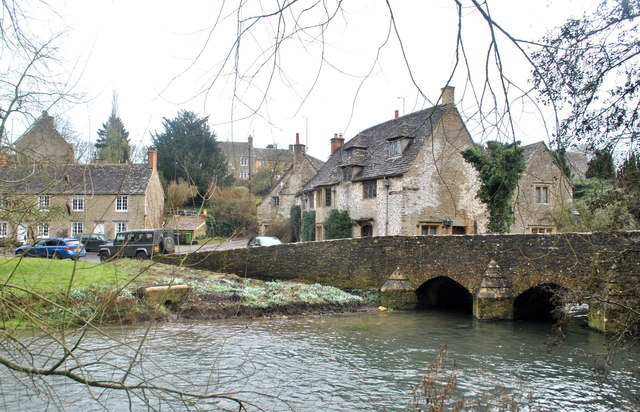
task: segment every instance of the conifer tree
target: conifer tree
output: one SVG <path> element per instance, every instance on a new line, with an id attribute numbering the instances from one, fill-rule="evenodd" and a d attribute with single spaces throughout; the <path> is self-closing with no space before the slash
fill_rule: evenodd
<path id="1" fill-rule="evenodd" d="M 118 114 L 117 95 L 114 91 L 112 103 L 112 111 L 110 117 L 98 132 L 98 139 L 95 144 L 97 151 L 96 156 L 96 160 L 108 163 L 126 163 L 130 161 L 131 149 L 128 137 L 129 133 L 125 128 L 123 123 Z"/>

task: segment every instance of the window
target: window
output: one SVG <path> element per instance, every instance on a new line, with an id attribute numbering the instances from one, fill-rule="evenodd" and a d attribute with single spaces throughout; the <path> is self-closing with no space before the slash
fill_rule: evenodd
<path id="1" fill-rule="evenodd" d="M 400 156 L 402 148 L 401 147 L 401 140 L 396 140 L 394 141 L 390 141 L 389 144 L 389 157 L 393 157 Z"/>
<path id="2" fill-rule="evenodd" d="M 350 181 L 352 179 L 353 169 L 353 168 L 349 166 L 350 167 L 344 167 L 342 171 L 342 180 L 346 182 L 346 181 Z"/>
<path id="3" fill-rule="evenodd" d="M 552 227 L 531 227 L 531 233 L 534 234 L 550 234 L 554 233 L 554 228 Z"/>
<path id="4" fill-rule="evenodd" d="M 41 223 L 37 225 L 37 229 L 38 237 L 42 238 L 45 237 L 49 237 L 49 227 L 48 223 Z"/>
<path id="5" fill-rule="evenodd" d="M 279 206 L 280 204 L 279 200 L 279 196 L 273 196 L 271 199 L 271 205 L 274 206 Z"/>
<path id="6" fill-rule="evenodd" d="M 115 225 L 115 230 L 116 234 L 122 232 L 129 230 L 128 229 L 128 227 L 127 222 L 116 222 Z"/>
<path id="7" fill-rule="evenodd" d="M 72 211 L 84 211 L 84 196 L 82 195 L 74 195 L 72 198 Z"/>
<path id="8" fill-rule="evenodd" d="M 248 166 L 248 158 L 244 157 L 241 157 L 241 158 L 240 162 L 241 166 Z"/>
<path id="9" fill-rule="evenodd" d="M 363 181 L 363 198 L 367 199 L 370 198 L 375 198 L 377 195 L 377 181 L 375 180 L 371 180 L 367 181 Z"/>
<path id="10" fill-rule="evenodd" d="M 548 186 L 535 186 L 535 201 L 536 203 L 547 204 L 549 203 L 549 190 Z"/>
<path id="11" fill-rule="evenodd" d="M 243 179 L 247 179 L 248 177 L 248 171 L 244 170 L 243 169 L 240 173 L 240 178 Z"/>
<path id="12" fill-rule="evenodd" d="M 83 223 L 81 222 L 72 222 L 71 231 L 71 236 L 74 237 L 78 235 L 82 234 L 83 230 Z"/>
<path id="13" fill-rule="evenodd" d="M 330 188 L 326 188 L 325 191 L 325 206 L 330 207 L 332 204 L 332 189 Z"/>
<path id="14" fill-rule="evenodd" d="M 128 199 L 127 195 L 118 195 L 116 198 L 116 205 L 115 210 L 118 211 L 128 211 Z"/>
<path id="15" fill-rule="evenodd" d="M 0 223 L 0 238 L 6 238 L 8 235 L 8 222 L 4 221 L 3 221 L 1 222 Z"/>
<path id="16" fill-rule="evenodd" d="M 420 227 L 420 235 L 435 235 L 438 233 L 438 229 L 439 225 L 433 224 L 421 224 Z"/>
<path id="17" fill-rule="evenodd" d="M 39 211 L 48 211 L 50 204 L 50 199 L 49 195 L 42 195 L 38 197 L 38 203 L 37 203 Z"/>

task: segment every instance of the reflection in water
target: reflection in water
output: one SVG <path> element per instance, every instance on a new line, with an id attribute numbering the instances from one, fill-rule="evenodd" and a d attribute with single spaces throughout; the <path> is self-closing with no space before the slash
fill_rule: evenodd
<path id="1" fill-rule="evenodd" d="M 457 362 L 458 392 L 466 398 L 466 405 L 483 409 L 505 391 L 534 410 L 601 411 L 632 409 L 638 393 L 636 377 L 626 368 L 615 369 L 604 379 L 599 379 L 593 371 L 594 362 L 589 356 L 601 351 L 605 342 L 602 335 L 577 326 L 570 327 L 566 343 L 548 352 L 546 342 L 550 329 L 549 323 L 476 321 L 465 314 L 424 311 L 420 312 L 364 314 L 311 318 L 163 324 L 154 329 L 144 353 L 142 365 L 149 376 L 162 373 L 162 382 L 194 390 L 203 384 L 222 392 L 240 392 L 237 396 L 252 400 L 266 410 L 327 410 L 410 411 L 413 388 L 442 345 L 448 344 L 449 358 Z M 90 397 L 80 384 L 58 383 L 55 391 L 63 394 L 59 404 L 50 409 L 81 410 L 128 409 L 126 397 L 92 391 Z M 48 398 L 40 399 L 22 387 L 7 382 L 16 382 L 0 369 L 0 409 L 41 410 Z M 143 326 L 111 327 L 109 333 L 135 341 L 143 332 Z M 212 409 L 220 404 L 195 403 L 194 409 Z M 173 375 L 164 374 L 161 370 L 180 371 Z M 132 400 L 138 410 L 143 404 L 138 400 Z M 258 394 L 271 394 L 277 399 Z"/>

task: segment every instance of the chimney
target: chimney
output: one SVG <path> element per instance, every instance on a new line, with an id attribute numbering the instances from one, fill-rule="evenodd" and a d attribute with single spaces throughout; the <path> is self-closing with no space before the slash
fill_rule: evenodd
<path id="1" fill-rule="evenodd" d="M 331 154 L 333 154 L 342 147 L 343 143 L 344 143 L 344 139 L 342 136 L 342 134 L 338 135 L 338 133 L 334 133 L 334 137 L 331 140 Z"/>
<path id="2" fill-rule="evenodd" d="M 455 87 L 451 86 L 447 86 L 441 89 L 442 94 L 441 95 L 441 104 L 448 104 L 455 105 L 455 96 L 454 91 L 455 93 Z"/>
<path id="3" fill-rule="evenodd" d="M 293 146 L 294 156 L 294 163 L 298 163 L 302 161 L 305 151 L 305 145 L 299 143 L 299 133 L 296 133 L 296 141 L 295 145 L 291 145 Z"/>
<path id="4" fill-rule="evenodd" d="M 151 171 L 156 171 L 157 169 L 157 152 L 156 150 L 150 149 L 148 152 L 148 167 L 153 170 Z"/>
<path id="5" fill-rule="evenodd" d="M 393 118 L 398 119 L 399 117 L 399 110 L 395 110 L 395 117 Z"/>

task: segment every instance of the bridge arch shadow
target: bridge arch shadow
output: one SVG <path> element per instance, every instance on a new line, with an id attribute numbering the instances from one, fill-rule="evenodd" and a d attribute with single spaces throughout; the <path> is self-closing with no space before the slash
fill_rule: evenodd
<path id="1" fill-rule="evenodd" d="M 429 280 L 424 283 L 416 290 L 417 300 L 417 309 L 439 309 L 472 313 L 473 307 L 473 296 L 466 288 L 457 282 L 447 277 L 441 276 Z"/>
<path id="2" fill-rule="evenodd" d="M 555 320 L 559 316 L 562 309 L 561 300 L 561 296 L 568 291 L 567 289 L 556 284 L 548 283 L 546 284 L 538 285 L 528 289 L 516 297 L 514 301 L 514 319 L 519 320 Z"/>

